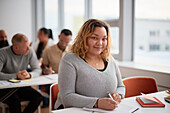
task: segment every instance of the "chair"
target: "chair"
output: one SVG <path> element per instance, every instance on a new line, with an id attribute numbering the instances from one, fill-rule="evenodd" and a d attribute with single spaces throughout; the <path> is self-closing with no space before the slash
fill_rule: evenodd
<path id="1" fill-rule="evenodd" d="M 158 92 L 158 90 L 156 82 L 154 78 L 146 77 L 131 77 L 123 79 L 123 82 L 125 86 L 126 91 L 125 92 L 125 98 L 134 96 L 141 95 L 140 93 L 142 92 L 142 93 L 146 94 L 151 93 Z"/>
<path id="2" fill-rule="evenodd" d="M 55 83 L 51 85 L 50 88 L 50 96 L 49 100 L 50 98 L 49 102 L 50 104 L 49 109 L 49 113 L 51 113 L 52 110 L 54 110 L 54 105 L 57 99 L 58 93 L 59 92 L 58 85 L 59 84 Z"/>

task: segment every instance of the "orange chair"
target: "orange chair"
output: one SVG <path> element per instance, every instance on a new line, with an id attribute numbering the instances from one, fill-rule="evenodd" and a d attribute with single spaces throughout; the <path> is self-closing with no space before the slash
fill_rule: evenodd
<path id="1" fill-rule="evenodd" d="M 51 85 L 50 88 L 50 96 L 49 100 L 50 98 L 49 102 L 50 104 L 49 109 L 49 113 L 51 113 L 52 110 L 54 110 L 54 105 L 57 99 L 58 93 L 59 92 L 58 85 L 59 84 L 55 83 Z"/>
<path id="2" fill-rule="evenodd" d="M 125 86 L 126 91 L 125 92 L 125 98 L 134 96 L 141 95 L 140 93 L 142 92 L 142 93 L 146 94 L 151 93 L 158 92 L 158 90 L 156 82 L 154 78 L 146 77 L 131 77 L 123 79 L 123 82 Z"/>

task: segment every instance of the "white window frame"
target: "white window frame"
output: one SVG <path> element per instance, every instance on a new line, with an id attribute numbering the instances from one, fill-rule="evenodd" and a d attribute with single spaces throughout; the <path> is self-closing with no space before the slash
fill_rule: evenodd
<path id="1" fill-rule="evenodd" d="M 119 29 L 119 54 L 114 54 L 113 56 L 117 59 L 121 61 L 133 61 L 133 43 L 134 31 L 133 33 L 134 27 L 134 8 L 135 0 L 120 0 L 120 9 L 119 13 L 120 13 L 119 19 L 108 20 L 104 20 L 112 27 L 118 27 Z M 64 26 L 64 0 L 58 0 L 58 27 L 60 31 Z M 92 0 L 84 0 L 85 4 L 85 12 L 84 19 L 85 21 L 91 18 L 92 16 Z M 44 21 L 43 25 L 45 23 Z M 43 4 L 42 6 L 44 6 Z"/>
<path id="2" fill-rule="evenodd" d="M 132 61 L 133 59 L 133 38 L 134 20 L 134 0 L 120 0 L 120 14 L 119 19 L 108 20 L 104 20 L 112 27 L 118 27 L 119 29 L 119 54 L 114 54 L 113 56 L 117 59 L 121 61 Z M 86 9 L 85 10 L 85 20 L 87 20 L 92 17 L 92 0 L 85 0 Z"/>

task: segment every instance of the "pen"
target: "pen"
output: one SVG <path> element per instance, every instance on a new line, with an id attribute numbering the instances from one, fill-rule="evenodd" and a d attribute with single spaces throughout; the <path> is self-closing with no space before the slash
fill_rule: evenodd
<path id="1" fill-rule="evenodd" d="M 137 111 L 138 110 L 140 109 L 138 108 L 133 111 L 131 112 L 133 113 Z"/>
<path id="2" fill-rule="evenodd" d="M 108 93 L 109 97 L 117 104 L 118 104 L 117 101 L 114 100 L 110 93 Z"/>

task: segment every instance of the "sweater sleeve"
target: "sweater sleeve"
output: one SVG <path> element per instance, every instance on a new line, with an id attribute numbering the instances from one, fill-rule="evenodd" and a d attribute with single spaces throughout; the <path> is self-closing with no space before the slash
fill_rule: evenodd
<path id="1" fill-rule="evenodd" d="M 77 78 L 76 67 L 68 60 L 73 58 L 71 58 L 65 59 L 65 56 L 61 61 L 59 69 L 59 76 L 58 81 L 60 94 L 60 98 L 62 103 L 65 107 L 84 107 L 93 108 L 93 107 L 96 102 L 98 98 L 94 97 L 89 97 L 76 93 L 76 80 Z"/>
<path id="2" fill-rule="evenodd" d="M 35 52 L 31 49 L 30 52 L 31 52 L 30 59 L 30 63 L 29 63 L 32 71 L 30 72 L 28 73 L 30 73 L 32 78 L 34 78 L 40 76 L 41 72 L 41 69 L 38 62 Z"/>
<path id="3" fill-rule="evenodd" d="M 6 80 L 14 78 L 16 79 L 16 73 L 10 73 L 12 74 L 2 72 L 3 67 L 5 63 L 4 63 L 6 59 L 5 58 L 4 54 L 1 53 L 4 51 L 0 51 L 1 52 L 0 55 L 0 80 Z"/>
<path id="4" fill-rule="evenodd" d="M 118 66 L 116 62 L 117 61 L 113 61 L 115 62 L 116 74 L 118 83 L 117 86 L 116 93 L 123 95 L 122 96 L 123 99 L 125 95 L 125 87 L 122 81 L 122 79 L 120 71 Z"/>
<path id="5" fill-rule="evenodd" d="M 4 64 L 2 61 L 1 57 L 0 59 L 0 80 L 5 80 L 12 79 L 16 79 L 17 77 L 16 78 L 16 73 L 10 73 L 12 74 L 6 73 L 1 72 Z"/>

